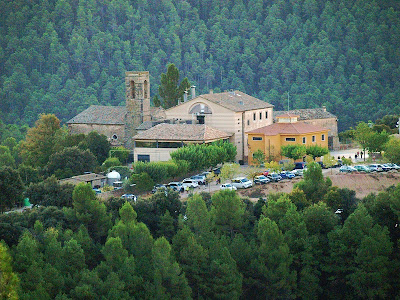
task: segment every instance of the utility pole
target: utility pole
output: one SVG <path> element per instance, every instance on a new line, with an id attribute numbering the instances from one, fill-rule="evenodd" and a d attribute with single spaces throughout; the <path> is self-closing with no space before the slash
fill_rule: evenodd
<path id="1" fill-rule="evenodd" d="M 290 96 L 288 91 L 287 93 L 288 107 L 288 114 L 289 112 L 289 100 Z"/>

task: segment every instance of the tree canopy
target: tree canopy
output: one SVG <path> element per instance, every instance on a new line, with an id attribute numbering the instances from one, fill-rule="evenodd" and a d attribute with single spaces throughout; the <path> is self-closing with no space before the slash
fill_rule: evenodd
<path id="1" fill-rule="evenodd" d="M 0 17 L 0 117 L 5 124 L 32 125 L 40 113 L 54 113 L 63 123 L 91 105 L 123 105 L 125 101 L 124 72 L 131 70 L 148 70 L 151 75 L 151 95 L 163 98 L 158 90 L 164 83 L 161 74 L 173 63 L 182 78 L 187 78 L 197 89 L 197 93 L 208 93 L 211 88 L 216 92 L 237 89 L 273 104 L 278 111 L 287 107 L 287 91 L 291 96 L 291 106 L 297 108 L 314 108 L 324 106 L 339 118 L 339 130 L 346 129 L 360 121 L 376 120 L 387 114 L 400 114 L 398 83 L 400 61 L 397 49 L 400 33 L 398 4 L 395 0 L 375 1 L 340 0 L 336 1 L 271 1 L 259 0 L 237 1 L 192 0 L 184 1 L 130 1 L 126 0 L 84 1 L 59 0 L 55 1 L 2 1 L 2 13 Z M 18 130 L 12 130 L 11 135 L 17 138 Z M 181 83 L 174 82 L 174 91 Z M 172 101 L 179 99 L 177 94 Z"/>

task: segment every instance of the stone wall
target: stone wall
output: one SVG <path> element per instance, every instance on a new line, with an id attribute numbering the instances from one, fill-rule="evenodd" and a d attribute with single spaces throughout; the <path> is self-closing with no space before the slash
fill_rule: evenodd
<path id="1" fill-rule="evenodd" d="M 124 145 L 125 139 L 125 125 L 111 125 L 89 124 L 68 124 L 69 134 L 78 134 L 82 133 L 86 135 L 93 131 L 97 131 L 100 134 L 104 134 L 108 139 L 111 143 L 112 146 L 119 146 Z"/>

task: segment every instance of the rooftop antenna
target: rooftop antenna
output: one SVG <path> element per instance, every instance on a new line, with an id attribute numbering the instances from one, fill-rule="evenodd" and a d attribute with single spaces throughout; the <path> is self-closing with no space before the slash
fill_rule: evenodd
<path id="1" fill-rule="evenodd" d="M 287 93 L 288 107 L 287 112 L 288 110 L 288 115 L 289 113 L 289 100 L 290 96 L 288 91 Z"/>

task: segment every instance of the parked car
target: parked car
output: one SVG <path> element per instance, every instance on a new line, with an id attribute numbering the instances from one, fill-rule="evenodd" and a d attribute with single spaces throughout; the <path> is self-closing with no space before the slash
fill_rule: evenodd
<path id="1" fill-rule="evenodd" d="M 304 174 L 304 170 L 302 169 L 296 169 L 291 172 L 296 176 L 303 176 Z"/>
<path id="2" fill-rule="evenodd" d="M 244 177 L 239 177 L 232 179 L 231 184 L 237 188 L 237 189 L 246 188 L 252 187 L 253 183 L 248 179 Z"/>
<path id="3" fill-rule="evenodd" d="M 254 184 L 265 184 L 270 182 L 270 179 L 263 175 L 258 175 L 260 176 L 256 176 L 254 179 Z"/>
<path id="4" fill-rule="evenodd" d="M 269 168 L 268 170 L 263 171 L 261 174 L 261 175 L 268 176 L 270 172 Z"/>
<path id="5" fill-rule="evenodd" d="M 279 174 L 275 173 L 272 173 L 268 175 L 268 178 L 272 181 L 277 182 L 281 180 L 282 180 L 282 178 Z"/>
<path id="6" fill-rule="evenodd" d="M 197 175 L 191 176 L 190 179 L 197 181 L 198 185 L 205 185 L 206 183 L 206 176 L 201 174 L 199 174 Z"/>
<path id="7" fill-rule="evenodd" d="M 354 167 L 345 165 L 344 165 L 339 168 L 339 172 L 350 173 L 357 171 Z"/>
<path id="8" fill-rule="evenodd" d="M 372 171 L 370 172 L 381 172 L 383 171 L 382 167 L 378 164 L 371 164 L 369 166 L 368 164 L 368 168 Z"/>
<path id="9" fill-rule="evenodd" d="M 154 194 L 155 193 L 158 191 L 162 190 L 166 190 L 168 188 L 163 184 L 156 184 L 153 188 L 151 192 Z"/>
<path id="10" fill-rule="evenodd" d="M 137 197 L 133 194 L 124 194 L 120 197 L 123 199 L 129 200 L 133 200 L 135 202 L 137 201 Z"/>
<path id="11" fill-rule="evenodd" d="M 295 168 L 293 169 L 302 169 L 306 168 L 306 162 L 295 162 Z"/>
<path id="12" fill-rule="evenodd" d="M 322 163 L 324 162 L 319 161 L 315 162 L 320 165 L 322 169 L 327 169 L 327 167 Z"/>
<path id="13" fill-rule="evenodd" d="M 219 167 L 212 169 L 212 171 L 215 175 L 219 176 L 217 175 L 220 175 L 221 171 L 221 168 Z"/>
<path id="14" fill-rule="evenodd" d="M 392 167 L 387 164 L 382 164 L 380 165 L 384 172 L 385 171 L 386 172 L 392 170 Z"/>
<path id="15" fill-rule="evenodd" d="M 283 179 L 291 179 L 295 177 L 295 173 L 294 175 L 293 172 L 289 171 L 282 171 L 280 174 L 280 175 L 282 178 Z"/>
<path id="16" fill-rule="evenodd" d="M 395 170 L 399 171 L 400 170 L 400 166 L 396 165 L 398 164 L 391 163 L 386 164 L 390 166 L 391 166 L 392 169 Z"/>
<path id="17" fill-rule="evenodd" d="M 193 179 L 189 178 L 187 178 L 182 181 L 182 184 L 184 188 L 186 187 L 191 188 L 197 188 L 199 185 L 197 181 Z"/>
<path id="18" fill-rule="evenodd" d="M 97 194 L 101 194 L 101 190 L 97 188 L 93 188 L 93 191 Z"/>
<path id="19" fill-rule="evenodd" d="M 341 159 L 338 159 L 335 165 L 331 166 L 334 168 L 340 167 L 344 164 L 343 163 Z"/>
<path id="20" fill-rule="evenodd" d="M 358 172 L 362 172 L 367 173 L 371 172 L 371 171 L 367 166 L 363 165 L 355 165 L 354 167 Z"/>
<path id="21" fill-rule="evenodd" d="M 174 190 L 179 192 L 183 192 L 184 190 L 184 188 L 181 182 L 171 182 L 168 184 L 168 188 L 169 187 Z"/>
<path id="22" fill-rule="evenodd" d="M 221 190 L 226 190 L 224 189 L 231 190 L 237 190 L 237 188 L 230 183 L 225 183 L 224 185 L 223 183 L 220 187 Z"/>

